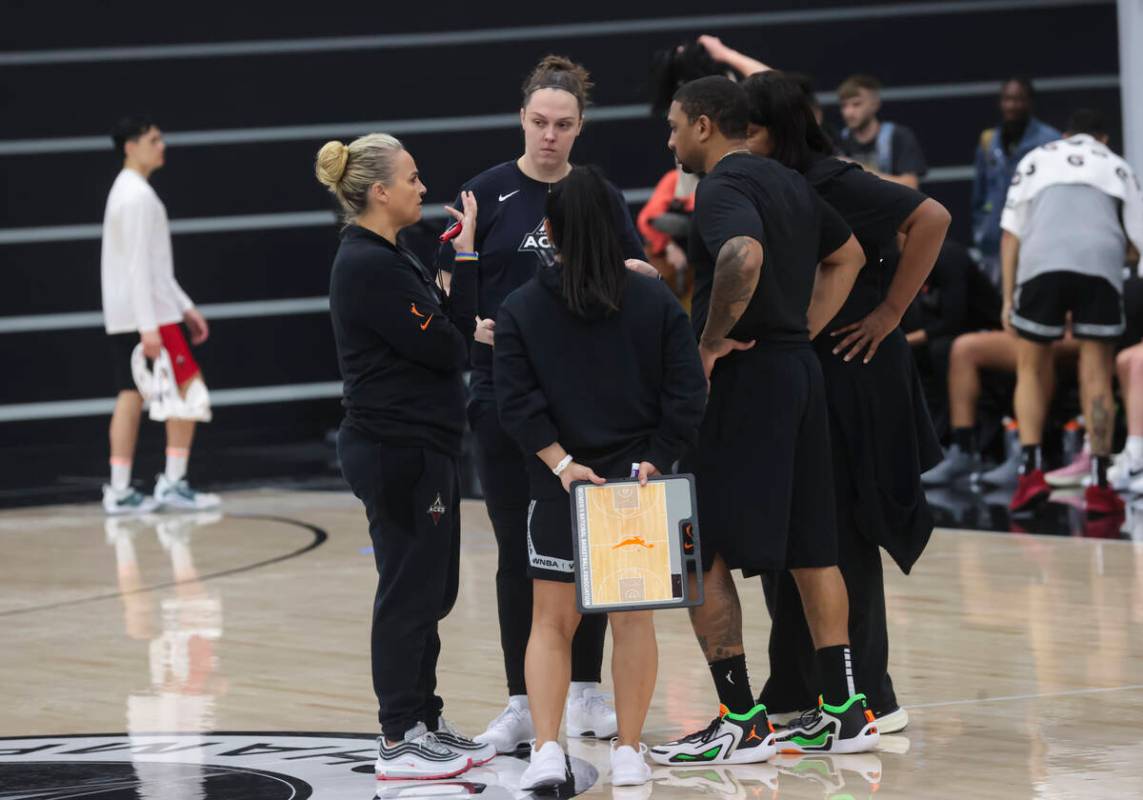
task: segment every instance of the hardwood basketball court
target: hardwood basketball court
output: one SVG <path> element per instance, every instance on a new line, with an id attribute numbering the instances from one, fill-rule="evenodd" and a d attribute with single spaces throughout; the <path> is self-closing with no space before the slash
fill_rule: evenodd
<path id="1" fill-rule="evenodd" d="M 371 769 L 376 722 L 369 668 L 368 629 L 375 577 L 362 508 L 348 493 L 259 491 L 225 496 L 225 515 L 106 520 L 95 504 L 0 512 L 0 752 L 0 797 L 169 798 L 368 797 L 376 788 Z M 569 748 L 585 796 L 636 798 L 821 798 L 1133 798 L 1143 796 L 1143 544 L 1124 541 L 940 530 L 910 578 L 887 568 L 892 676 L 912 722 L 902 734 L 883 736 L 880 752 L 861 756 L 782 758 L 760 766 L 693 769 L 656 768 L 654 783 L 626 791 L 607 783 L 607 743 L 574 741 Z M 482 503 L 465 501 L 460 601 L 444 625 L 440 675 L 447 716 L 474 734 L 504 706 L 505 694 L 494 602 L 495 545 Z M 705 724 L 717 709 L 709 676 L 683 611 L 658 611 L 661 673 L 644 738 L 655 743 Z M 524 763 L 504 756 L 433 793 L 510 798 Z M 765 675 L 768 624 L 758 580 L 740 582 L 753 682 L 758 689 Z M 429 789 L 379 783 L 385 797 L 422 796 Z"/>

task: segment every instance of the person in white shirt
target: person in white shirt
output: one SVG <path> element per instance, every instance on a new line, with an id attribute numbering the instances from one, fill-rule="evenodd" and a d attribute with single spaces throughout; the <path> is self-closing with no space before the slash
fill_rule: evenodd
<path id="1" fill-rule="evenodd" d="M 1126 327 L 1122 299 L 1128 244 L 1143 245 L 1143 193 L 1130 165 L 1107 148 L 1108 135 L 1101 113 L 1083 109 L 1072 114 L 1065 138 L 1039 146 L 1020 161 L 1009 188 L 1002 216 L 1003 326 L 1018 337 L 1016 388 L 1014 402 L 1024 456 L 1019 481 L 1009 509 L 1015 513 L 1030 511 L 1051 494 L 1041 466 L 1041 435 L 1048 404 L 1043 381 L 1052 374 L 1052 342 L 1062 339 L 1068 326 L 1080 344 L 1079 379 L 1091 455 L 1092 475 L 1084 496 L 1088 515 L 1122 514 L 1124 505 L 1107 481 L 1115 413 L 1112 385 L 1114 346 Z"/>
<path id="2" fill-rule="evenodd" d="M 190 351 L 180 323 L 185 323 L 195 346 L 206 341 L 210 332 L 205 320 L 175 279 L 169 225 L 165 207 L 147 180 L 164 162 L 165 146 L 160 129 L 147 117 L 122 118 L 111 133 L 116 149 L 124 158 L 123 166 L 110 191 L 104 215 L 101 262 L 103 313 L 113 357 L 113 369 L 118 395 L 109 428 L 111 481 L 103 490 L 103 506 L 108 514 L 143 513 L 161 506 L 188 509 L 208 509 L 220 504 L 219 496 L 193 491 L 185 478 L 196 420 L 209 420 L 209 408 L 201 372 Z M 146 496 L 131 487 L 131 471 L 144 399 L 135 375 L 144 362 L 133 356 L 137 347 L 155 370 L 149 387 L 152 418 L 166 420 L 167 446 L 165 471 L 157 477 L 153 497 Z M 174 410 L 157 411 L 163 376 L 170 376 L 174 385 L 168 394 L 174 398 Z"/>

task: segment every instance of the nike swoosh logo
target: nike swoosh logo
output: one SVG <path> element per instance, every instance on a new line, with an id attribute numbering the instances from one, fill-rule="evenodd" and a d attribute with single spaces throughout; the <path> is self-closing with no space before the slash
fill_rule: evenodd
<path id="1" fill-rule="evenodd" d="M 422 331 L 426 330 L 432 319 L 434 315 L 430 314 L 423 324 L 419 326 Z"/>
<path id="2" fill-rule="evenodd" d="M 734 685 L 734 682 L 732 678 L 732 672 L 728 671 L 726 678 L 726 679 L 730 684 Z"/>
<path id="3" fill-rule="evenodd" d="M 505 195 L 499 195 L 499 202 L 502 202 L 511 197 L 521 190 L 518 189 Z"/>

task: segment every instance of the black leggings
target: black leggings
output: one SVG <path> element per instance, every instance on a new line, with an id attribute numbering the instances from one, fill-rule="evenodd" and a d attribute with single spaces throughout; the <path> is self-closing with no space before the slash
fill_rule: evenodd
<path id="1" fill-rule="evenodd" d="M 839 567 L 846 583 L 849 605 L 849 634 L 852 651 L 855 688 L 867 696 L 870 708 L 879 715 L 896 709 L 898 705 L 888 670 L 888 643 L 883 571 L 880 548 L 865 538 L 856 525 L 853 490 L 847 464 L 837 464 L 839 454 L 835 452 L 835 487 L 837 510 Z M 778 713 L 815 708 L 821 683 L 816 676 L 815 650 L 796 584 L 790 572 L 767 572 L 762 575 L 763 590 L 772 622 L 769 644 L 769 676 L 759 698 L 770 712 Z"/>
<path id="2" fill-rule="evenodd" d="M 344 424 L 338 434 L 338 452 L 344 477 L 366 509 L 378 578 L 373 607 L 371 642 L 373 683 L 383 735 L 397 741 L 420 721 L 434 731 L 444 703 L 436 693 L 436 667 L 441 647 L 437 624 L 452 610 L 458 591 L 460 533 L 458 460 L 433 450 L 378 444 Z"/>
<path id="3" fill-rule="evenodd" d="M 532 622 L 532 581 L 527 574 L 527 514 L 529 502 L 529 486 L 523 452 L 500 426 L 495 408 L 490 404 L 480 404 L 474 408 L 471 418 L 477 441 L 477 467 L 498 546 L 498 565 L 496 581 L 500 635 L 509 695 L 526 695 L 525 654 Z M 571 679 L 578 682 L 600 682 L 607 623 L 606 614 L 590 614 L 583 617 L 573 641 Z"/>

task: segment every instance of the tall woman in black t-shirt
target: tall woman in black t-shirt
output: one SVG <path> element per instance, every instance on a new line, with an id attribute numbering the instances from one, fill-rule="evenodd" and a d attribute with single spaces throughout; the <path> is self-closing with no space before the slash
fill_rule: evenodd
<path id="1" fill-rule="evenodd" d="M 463 184 L 462 191 L 472 191 L 483 212 L 474 245 L 481 252 L 477 314 L 481 319 L 471 351 L 472 370 L 468 416 L 477 441 L 477 469 L 499 549 L 496 583 L 500 635 L 509 695 L 508 706 L 477 739 L 495 744 L 499 752 L 511 752 L 534 737 L 525 684 L 524 659 L 532 617 L 532 588 L 525 571 L 527 564 L 528 487 L 523 454 L 501 428 L 495 411 L 492 362 L 496 315 L 503 298 L 536 275 L 537 269 L 553 262 L 554 254 L 543 225 L 547 195 L 571 171 L 570 153 L 582 128 L 591 84 L 585 68 L 562 57 L 550 56 L 543 58 L 524 82 L 520 115 L 525 149 L 521 156 L 488 169 Z M 597 616 L 584 619 L 573 646 L 572 687 L 567 710 L 567 735 L 609 737 L 616 731 L 615 713 L 596 688 L 600 680 L 606 617 Z M 626 257 L 642 258 L 642 248 L 620 192 L 608 183 L 617 227 Z M 438 263 L 443 269 L 452 269 L 454 249 L 442 246 Z"/>
<path id="2" fill-rule="evenodd" d="M 654 278 L 628 273 L 614 223 L 613 203 L 604 180 L 591 168 L 577 167 L 548 196 L 547 215 L 551 239 L 559 252 L 558 261 L 510 295 L 500 309 L 495 357 L 497 406 L 504 427 L 524 452 L 531 500 L 526 531 L 527 570 L 534 586 L 534 612 L 526 658 L 527 687 L 536 734 L 530 765 L 520 780 L 522 790 L 564 783 L 566 758 L 558 742 L 560 720 L 569 686 L 572 637 L 582 618 L 576 609 L 571 518 L 568 491 L 573 482 L 629 477 L 634 464 L 641 479 L 666 471 L 696 440 L 706 401 L 706 383 L 694 338 L 684 311 L 664 284 Z M 612 669 L 618 713 L 618 738 L 611 750 L 612 784 L 641 785 L 651 776 L 639 738 L 655 684 L 657 657 L 652 611 L 629 611 L 611 614 L 614 647 Z"/>
<path id="3" fill-rule="evenodd" d="M 317 154 L 316 177 L 337 196 L 346 223 L 331 274 L 330 306 L 340 371 L 344 381 L 345 418 L 338 435 L 338 451 L 345 479 L 365 506 L 379 579 L 372 620 L 372 668 L 382 730 L 375 770 L 379 778 L 429 778 L 453 776 L 496 755 L 494 750 L 462 736 L 441 717 L 443 701 L 436 693 L 436 667 L 441 645 L 437 625 L 450 611 L 457 596 L 460 534 L 458 461 L 461 442 L 463 403 L 462 371 L 475 322 L 476 200 L 467 192 L 462 198 L 464 212 L 449 210 L 464 221 L 465 231 L 455 241 L 459 259 L 449 299 L 414 254 L 397 244 L 398 231 L 419 221 L 424 190 L 412 155 L 392 136 L 372 133 L 349 144 L 329 141 Z"/>
<path id="4" fill-rule="evenodd" d="M 913 189 L 879 179 L 856 166 L 831 157 L 832 148 L 816 122 L 809 99 L 799 85 L 778 71 L 751 76 L 744 84 L 750 101 L 750 149 L 803 173 L 821 197 L 845 218 L 866 254 L 866 264 L 842 310 L 831 321 L 811 321 L 811 330 L 827 324 L 814 343 L 822 366 L 830 412 L 839 531 L 839 564 L 848 587 L 855 681 L 867 695 L 884 734 L 904 727 L 908 718 L 898 705 L 889 676 L 883 575 L 878 545 L 884 546 L 906 574 L 926 545 L 934 525 L 920 482 L 920 474 L 941 459 L 941 453 L 924 400 L 910 349 L 898 325 L 934 265 L 951 218 L 943 206 Z M 814 707 L 814 695 L 807 677 L 813 674 L 812 646 L 796 587 L 787 573 L 764 580 L 772 616 L 771 653 L 781 653 L 760 700 L 778 714 Z M 895 244 L 898 233 L 905 237 L 898 257 Z"/>

